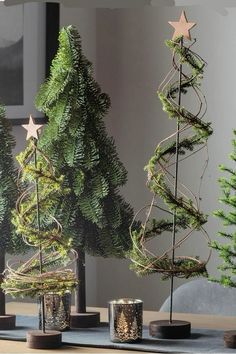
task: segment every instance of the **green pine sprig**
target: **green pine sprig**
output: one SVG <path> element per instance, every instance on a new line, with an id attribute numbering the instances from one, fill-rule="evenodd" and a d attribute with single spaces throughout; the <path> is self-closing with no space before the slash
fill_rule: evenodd
<path id="1" fill-rule="evenodd" d="M 227 175 L 219 178 L 219 184 L 221 188 L 222 195 L 219 199 L 219 201 L 225 208 L 219 209 L 213 212 L 213 215 L 221 221 L 223 229 L 217 233 L 221 239 L 211 242 L 211 248 L 217 252 L 222 262 L 218 267 L 219 271 L 221 272 L 221 276 L 217 278 L 210 277 L 209 279 L 222 285 L 228 287 L 236 287 L 236 282 L 235 278 L 236 272 L 236 233 L 234 229 L 236 222 L 236 198 L 235 194 L 236 188 L 236 169 L 221 164 L 219 167 L 220 171 Z M 234 136 L 232 143 L 233 150 L 229 157 L 234 163 L 236 160 L 236 130 L 233 130 Z M 224 239 L 227 242 L 223 242 Z"/>

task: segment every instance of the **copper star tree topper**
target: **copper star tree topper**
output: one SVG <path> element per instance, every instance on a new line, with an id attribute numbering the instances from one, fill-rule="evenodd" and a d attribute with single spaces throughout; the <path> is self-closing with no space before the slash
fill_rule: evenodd
<path id="1" fill-rule="evenodd" d="M 191 36 L 190 31 L 196 24 L 197 23 L 189 22 L 187 20 L 186 15 L 184 11 L 182 11 L 180 18 L 178 22 L 174 22 L 170 21 L 168 22 L 175 30 L 172 39 L 174 40 L 175 38 L 183 36 L 186 39 L 191 40 Z"/>
<path id="2" fill-rule="evenodd" d="M 22 125 L 23 128 L 27 130 L 27 135 L 26 140 L 31 139 L 29 138 L 33 137 L 38 140 L 38 130 L 43 127 L 43 125 L 37 124 L 34 123 L 34 120 L 31 114 L 29 118 L 29 123 L 25 125 Z"/>

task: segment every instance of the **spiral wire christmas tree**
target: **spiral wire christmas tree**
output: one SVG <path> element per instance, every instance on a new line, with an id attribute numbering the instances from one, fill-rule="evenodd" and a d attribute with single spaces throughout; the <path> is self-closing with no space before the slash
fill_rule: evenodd
<path id="1" fill-rule="evenodd" d="M 37 252 L 25 263 L 20 262 L 16 262 L 12 264 L 8 262 L 3 286 L 5 293 L 14 296 L 40 296 L 42 303 L 44 294 L 52 292 L 62 294 L 66 291 L 75 287 L 77 283 L 75 276 L 71 269 L 65 269 L 64 266 L 68 265 L 76 259 L 77 255 L 75 251 L 71 248 L 71 240 L 63 235 L 61 226 L 54 216 L 50 216 L 50 210 L 53 209 L 58 198 L 65 192 L 62 188 L 63 176 L 56 177 L 52 166 L 49 160 L 37 146 L 37 139 L 31 138 L 27 147 L 17 158 L 21 166 L 19 173 L 19 187 L 22 191 L 16 203 L 16 209 L 13 214 L 13 222 L 16 228 L 16 232 L 21 235 L 27 245 L 37 248 Z M 41 310 L 44 312 L 44 305 Z"/>
<path id="2" fill-rule="evenodd" d="M 197 256 L 176 256 L 175 252 L 192 234 L 195 230 L 200 231 L 209 244 L 210 239 L 203 226 L 207 221 L 207 217 L 200 211 L 201 197 L 201 186 L 204 173 L 208 163 L 208 154 L 206 159 L 200 179 L 199 194 L 194 196 L 191 190 L 179 181 L 178 171 L 181 163 L 204 148 L 207 152 L 207 141 L 212 132 L 211 124 L 203 121 L 206 110 L 206 101 L 200 87 L 204 71 L 205 63 L 201 57 L 192 51 L 192 46 L 196 41 L 192 41 L 187 47 L 184 42 L 184 37 L 180 36 L 171 40 L 166 41 L 166 45 L 173 51 L 172 68 L 158 89 L 158 95 L 163 105 L 163 109 L 168 115 L 170 119 L 176 119 L 177 123 L 176 131 L 158 144 L 146 168 L 148 175 L 147 186 L 153 194 L 152 203 L 138 211 L 134 218 L 147 209 L 145 220 L 138 231 L 133 229 L 131 224 L 130 230 L 133 246 L 129 256 L 132 262 L 131 267 L 139 275 L 146 275 L 154 273 L 160 273 L 164 279 L 171 278 L 173 283 L 173 277 L 188 278 L 192 276 L 206 275 L 206 264 L 210 258 L 211 250 L 206 260 L 202 262 Z M 172 245 L 159 255 L 148 250 L 147 243 L 153 238 L 160 235 L 165 231 L 172 232 Z M 199 106 L 197 113 L 193 113 L 183 106 L 181 101 L 182 95 L 187 94 L 191 90 L 196 98 Z M 154 208 L 167 213 L 170 218 L 152 219 L 151 214 Z M 161 198 L 166 207 L 160 207 L 156 198 Z M 176 240 L 176 233 L 181 231 L 181 236 Z"/>

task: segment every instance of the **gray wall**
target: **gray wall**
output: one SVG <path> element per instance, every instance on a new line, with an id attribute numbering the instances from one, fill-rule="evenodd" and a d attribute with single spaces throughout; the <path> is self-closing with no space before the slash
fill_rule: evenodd
<path id="1" fill-rule="evenodd" d="M 109 10 L 87 10 L 61 7 L 61 25 L 72 24 L 77 25 L 82 37 L 83 47 L 87 56 L 95 65 L 97 78 L 104 91 L 110 94 L 112 102 L 112 108 L 106 120 L 109 133 L 114 136 L 119 154 L 127 169 L 129 180 L 122 193 L 134 207 L 135 211 L 150 201 L 151 197 L 145 185 L 146 175 L 143 169 L 158 142 L 175 130 L 175 126 L 162 111 L 160 103 L 156 95 L 157 87 L 167 72 L 171 64 L 171 56 L 163 41 L 172 36 L 172 30 L 167 21 L 177 21 L 182 8 L 154 8 Z M 236 104 L 234 97 L 234 63 L 236 55 L 236 31 L 235 27 L 236 9 L 230 9 L 227 16 L 223 16 L 216 12 L 198 7 L 186 8 L 189 20 L 197 22 L 197 27 L 191 32 L 198 40 L 194 48 L 208 63 L 202 87 L 207 96 L 208 110 L 206 118 L 212 121 L 215 133 L 209 142 L 209 152 L 210 160 L 204 182 L 202 209 L 210 215 L 207 229 L 211 237 L 215 238 L 219 224 L 210 214 L 218 206 L 217 199 L 220 192 L 217 180 L 219 174 L 217 167 L 220 162 L 230 165 L 227 156 L 231 150 L 232 129 L 235 128 Z M 106 306 L 107 301 L 113 298 L 127 296 L 142 298 L 146 309 L 157 309 L 168 295 L 169 283 L 160 281 L 160 277 L 156 275 L 144 278 L 139 278 L 129 270 L 129 261 L 87 257 L 87 292 L 89 305 Z M 196 191 L 198 180 L 205 155 L 201 153 L 181 167 L 181 179 Z M 207 246 L 203 239 L 194 234 L 183 251 L 183 254 L 207 256 Z M 24 141 L 21 128 L 14 128 L 19 150 L 23 147 Z M 216 274 L 217 256 L 213 255 L 208 267 L 210 274 Z M 157 249 L 164 247 L 170 240 L 162 240 L 152 246 Z M 176 286 L 182 282 L 178 280 L 174 282 Z"/>

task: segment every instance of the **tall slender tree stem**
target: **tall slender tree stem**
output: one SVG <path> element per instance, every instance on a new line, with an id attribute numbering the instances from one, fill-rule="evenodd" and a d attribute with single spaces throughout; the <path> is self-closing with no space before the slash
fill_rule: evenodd
<path id="1" fill-rule="evenodd" d="M 35 183 L 36 195 L 37 215 L 37 224 L 38 230 L 39 232 L 41 228 L 40 221 L 40 211 L 39 192 L 39 188 L 38 179 L 36 176 Z M 41 295 L 40 298 L 41 318 L 41 324 L 43 333 L 45 333 L 45 312 L 44 295 Z M 44 273 L 43 272 L 43 260 L 42 247 L 40 244 L 39 249 L 39 264 L 40 274 Z M 35 169 L 37 169 L 37 151 L 35 148 L 34 155 L 34 159 Z M 35 139 L 34 144 L 35 142 L 35 146 L 37 146 L 37 139 Z"/>
<path id="2" fill-rule="evenodd" d="M 3 274 L 5 267 L 5 250 L 3 249 L 1 250 L 0 261 L 0 286 L 3 279 Z M 6 312 L 5 299 L 5 295 L 2 289 L 0 289 L 0 316 L 5 316 Z"/>
<path id="3" fill-rule="evenodd" d="M 79 278 L 79 286 L 78 284 L 77 289 L 75 292 L 75 308 L 77 313 L 86 313 L 86 289 L 85 262 L 85 252 L 84 250 L 79 248 L 77 251 L 78 255 L 78 258 L 76 264 L 76 276 L 78 280 Z"/>
<path id="4" fill-rule="evenodd" d="M 175 160 L 175 171 L 174 192 L 174 197 L 177 198 L 178 194 L 178 183 L 179 161 L 179 140 L 180 136 L 179 132 L 180 126 L 179 117 L 177 120 L 176 145 Z M 175 260 L 175 254 L 176 232 L 176 211 L 174 211 L 173 214 L 173 221 L 172 242 L 172 258 L 171 256 L 172 268 L 173 268 Z M 174 280 L 174 276 L 172 273 L 170 280 L 170 310 L 169 312 L 170 316 L 169 320 L 171 324 L 173 321 L 173 300 Z M 180 61 L 179 70 L 179 84 L 178 101 L 178 105 L 180 109 L 181 103 L 181 97 L 182 75 L 182 64 Z M 181 48 L 183 47 L 183 38 L 182 36 L 180 44 Z"/>

